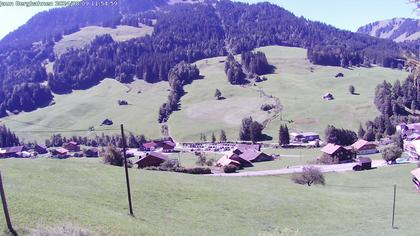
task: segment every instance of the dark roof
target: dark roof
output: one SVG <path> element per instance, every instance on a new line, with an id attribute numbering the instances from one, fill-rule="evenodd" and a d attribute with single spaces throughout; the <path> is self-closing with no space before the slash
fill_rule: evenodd
<path id="1" fill-rule="evenodd" d="M 330 155 L 332 155 L 336 152 L 341 148 L 343 148 L 342 146 L 331 143 L 329 143 L 321 149 L 321 151 Z"/>
<path id="2" fill-rule="evenodd" d="M 144 157 L 151 156 L 156 157 L 160 159 L 165 160 L 165 161 L 168 160 L 168 157 L 165 155 L 161 153 L 155 152 L 151 152 L 149 153 Z"/>
<path id="3" fill-rule="evenodd" d="M 23 150 L 23 146 L 15 146 L 13 147 L 6 147 L 6 149 L 5 147 L 6 153 L 15 153 L 22 152 Z"/>
<path id="4" fill-rule="evenodd" d="M 251 162 L 252 161 L 259 157 L 262 153 L 254 149 L 248 149 L 243 152 L 243 153 L 238 156 L 243 159 Z"/>
<path id="5" fill-rule="evenodd" d="M 246 150 L 251 149 L 259 151 L 260 149 L 260 144 L 238 144 L 237 147 L 241 152 L 244 152 Z"/>

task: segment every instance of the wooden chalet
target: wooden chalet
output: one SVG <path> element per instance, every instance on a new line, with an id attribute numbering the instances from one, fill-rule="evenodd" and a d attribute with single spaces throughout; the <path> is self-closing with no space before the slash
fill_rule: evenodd
<path id="1" fill-rule="evenodd" d="M 63 145 L 63 149 L 64 148 L 71 152 L 79 152 L 80 150 L 80 146 L 76 143 L 78 142 L 71 141 Z"/>
<path id="2" fill-rule="evenodd" d="M 135 162 L 138 166 L 138 168 L 142 168 L 154 166 L 156 167 L 158 166 L 169 159 L 167 156 L 161 153 L 155 152 L 149 152 L 151 153 L 147 153 L 146 155 Z"/>
<path id="3" fill-rule="evenodd" d="M 324 155 L 327 155 L 331 157 L 334 163 L 345 163 L 352 162 L 353 159 L 355 155 L 354 154 L 351 148 L 346 148 L 340 145 L 332 144 L 333 143 L 329 143 L 321 149 L 321 153 L 322 151 Z"/>
<path id="4" fill-rule="evenodd" d="M 257 162 L 268 161 L 272 161 L 273 159 L 273 157 L 262 152 L 258 151 L 254 149 L 248 149 L 243 152 L 244 153 L 239 154 L 239 157 L 250 162 Z"/>
<path id="5" fill-rule="evenodd" d="M 238 167 L 239 169 L 241 166 L 241 165 L 238 161 L 227 158 L 229 157 L 224 156 L 218 160 L 216 164 L 217 167 L 223 167 L 229 165 L 233 165 Z"/>
<path id="6" fill-rule="evenodd" d="M 363 155 L 378 153 L 377 146 L 374 142 L 370 142 L 362 139 L 359 139 L 359 140 L 352 144 L 351 147 L 354 148 L 354 149 L 358 155 Z"/>
<path id="7" fill-rule="evenodd" d="M 226 157 L 231 160 L 233 160 L 239 162 L 241 167 L 243 168 L 247 167 L 251 167 L 254 165 L 251 162 L 243 158 L 240 155 L 233 153 L 229 154 L 227 154 Z"/>

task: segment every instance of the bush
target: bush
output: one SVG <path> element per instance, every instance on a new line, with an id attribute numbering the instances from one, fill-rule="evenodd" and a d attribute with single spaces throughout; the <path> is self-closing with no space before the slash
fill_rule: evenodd
<path id="1" fill-rule="evenodd" d="M 66 225 L 48 229 L 42 229 L 34 230 L 31 235 L 34 236 L 89 236 L 94 235 L 88 231 L 74 226 L 70 224 L 66 224 Z"/>
<path id="2" fill-rule="evenodd" d="M 225 173 L 235 173 L 238 169 L 238 167 L 234 165 L 230 164 L 223 167 L 224 174 Z"/>
<path id="3" fill-rule="evenodd" d="M 320 184 L 325 185 L 325 179 L 322 172 L 317 168 L 313 167 L 304 167 L 302 171 L 302 173 L 296 173 L 292 175 L 292 180 L 293 182 L 298 184 L 311 186 L 313 184 Z"/>
<path id="4" fill-rule="evenodd" d="M 355 88 L 352 84 L 351 86 L 350 84 L 349 89 L 350 94 L 354 94 L 355 92 Z"/>
<path id="5" fill-rule="evenodd" d="M 193 168 L 186 168 L 184 173 L 193 174 L 210 174 L 212 173 L 210 169 L 205 167 L 197 167 Z"/>
<path id="6" fill-rule="evenodd" d="M 264 104 L 261 106 L 261 110 L 266 111 L 268 111 L 274 108 L 274 105 L 268 104 Z"/>
<path id="7" fill-rule="evenodd" d="M 386 147 L 382 152 L 382 157 L 385 161 L 393 163 L 395 163 L 395 160 L 401 157 L 402 153 L 402 149 L 395 145 L 391 145 L 393 146 Z"/>
<path id="8" fill-rule="evenodd" d="M 160 163 L 159 169 L 162 169 L 168 171 L 173 171 L 175 168 L 179 167 L 179 163 L 178 160 L 174 159 L 170 159 L 172 160 L 167 160 L 161 164 Z"/>
<path id="9" fill-rule="evenodd" d="M 323 154 L 317 161 L 318 164 L 326 164 L 324 165 L 338 164 L 338 160 L 333 158 L 332 156 L 325 154 Z"/>
<path id="10" fill-rule="evenodd" d="M 115 146 L 109 145 L 106 149 L 102 150 L 102 160 L 104 164 L 106 164 L 116 166 L 124 166 L 124 159 L 123 155 Z M 127 165 L 130 169 L 132 167 L 132 163 L 131 160 L 127 160 Z"/>

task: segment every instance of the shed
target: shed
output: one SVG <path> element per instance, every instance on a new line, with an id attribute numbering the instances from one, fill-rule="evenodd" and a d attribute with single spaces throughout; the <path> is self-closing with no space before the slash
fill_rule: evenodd
<path id="1" fill-rule="evenodd" d="M 109 125 L 107 126 L 113 125 L 113 121 L 109 119 L 105 119 L 102 123 L 101 125 Z"/>
<path id="2" fill-rule="evenodd" d="M 36 144 L 34 150 L 39 154 L 44 154 L 48 153 L 48 151 L 46 146 L 41 144 Z"/>
<path id="3" fill-rule="evenodd" d="M 335 78 L 340 78 L 344 77 L 344 74 L 340 72 L 341 73 L 336 74 Z"/>
<path id="4" fill-rule="evenodd" d="M 149 152 L 151 153 L 147 153 L 146 155 L 135 162 L 138 166 L 138 168 L 143 168 L 153 166 L 157 166 L 170 159 L 165 155 L 160 153 L 154 152 Z"/>
<path id="5" fill-rule="evenodd" d="M 372 162 L 371 158 L 367 157 L 360 157 L 358 160 L 359 165 L 363 168 L 361 169 L 367 170 L 372 168 Z"/>

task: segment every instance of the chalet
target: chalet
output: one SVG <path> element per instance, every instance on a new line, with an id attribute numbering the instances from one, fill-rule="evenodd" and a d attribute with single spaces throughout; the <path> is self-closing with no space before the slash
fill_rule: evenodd
<path id="1" fill-rule="evenodd" d="M 153 140 L 152 142 L 149 142 L 145 143 L 142 145 L 144 150 L 147 151 L 153 151 L 158 147 L 157 142 L 156 144 Z"/>
<path id="2" fill-rule="evenodd" d="M 20 157 L 21 156 L 21 152 L 25 149 L 24 148 L 23 146 L 13 146 L 15 147 L 10 147 L 0 148 L 0 158 L 16 157 Z"/>
<path id="3" fill-rule="evenodd" d="M 217 167 L 223 167 L 229 165 L 234 165 L 238 167 L 238 168 L 242 166 L 241 165 L 238 161 L 230 159 L 225 156 L 224 156 L 218 160 L 216 164 Z"/>
<path id="4" fill-rule="evenodd" d="M 328 93 L 324 94 L 322 98 L 325 100 L 333 100 L 334 98 L 332 94 L 331 93 Z"/>
<path id="5" fill-rule="evenodd" d="M 293 132 L 289 135 L 291 136 L 291 141 L 293 142 L 302 143 L 306 143 L 312 141 L 320 140 L 320 138 L 319 134 L 312 132 L 307 132 L 299 133 Z"/>
<path id="6" fill-rule="evenodd" d="M 240 155 L 233 153 L 229 153 L 231 154 L 227 154 L 226 157 L 231 160 L 233 160 L 239 162 L 241 167 L 243 168 L 247 167 L 251 167 L 254 165 L 251 162 L 241 157 L 240 156 Z"/>
<path id="7" fill-rule="evenodd" d="M 48 150 L 46 146 L 41 144 L 36 144 L 34 148 L 35 152 L 37 152 L 39 154 L 44 154 L 48 153 Z"/>
<path id="8" fill-rule="evenodd" d="M 363 155 L 378 153 L 377 146 L 374 142 L 370 142 L 362 139 L 359 139 L 359 140 L 352 144 L 351 147 L 354 148 L 354 149 L 358 155 Z"/>
<path id="9" fill-rule="evenodd" d="M 60 147 L 56 149 L 54 149 L 51 151 L 52 155 L 67 155 L 69 151 L 70 150 L 68 150 L 64 148 Z"/>
<path id="10" fill-rule="evenodd" d="M 268 161 L 272 161 L 273 159 L 273 157 L 262 152 L 258 151 L 254 149 L 248 149 L 243 152 L 244 153 L 239 154 L 239 157 L 250 162 L 257 162 Z"/>
<path id="11" fill-rule="evenodd" d="M 412 171 L 411 172 L 411 173 L 413 176 L 412 180 L 416 187 L 419 192 L 420 190 L 420 168 L 418 168 Z"/>
<path id="12" fill-rule="evenodd" d="M 63 145 L 64 148 L 71 152 L 79 152 L 80 150 L 80 146 L 76 143 L 78 142 L 71 141 Z"/>
<path id="13" fill-rule="evenodd" d="M 149 152 L 151 153 L 147 153 L 146 155 L 135 162 L 138 166 L 138 168 L 142 168 L 154 166 L 157 167 L 157 166 L 170 159 L 165 155 L 160 153 L 154 152 Z"/>
<path id="14" fill-rule="evenodd" d="M 176 144 L 174 142 L 170 141 L 165 141 L 161 144 L 163 152 L 167 153 L 172 152 L 173 152 L 176 146 Z"/>
<path id="15" fill-rule="evenodd" d="M 324 155 L 328 155 L 329 156 L 333 159 L 334 163 L 343 163 L 352 162 L 354 155 L 351 149 L 352 148 L 344 148 L 343 146 L 330 143 L 329 143 L 321 149 L 321 153 L 322 151 Z"/>

